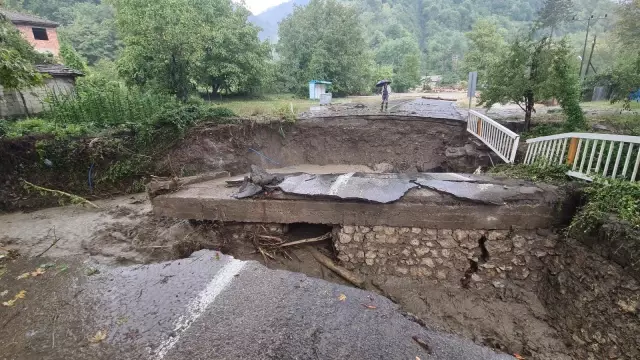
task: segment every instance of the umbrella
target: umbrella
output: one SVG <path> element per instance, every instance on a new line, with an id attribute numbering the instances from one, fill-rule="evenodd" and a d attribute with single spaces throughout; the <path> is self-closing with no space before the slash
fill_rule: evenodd
<path id="1" fill-rule="evenodd" d="M 385 85 L 386 84 L 390 84 L 393 82 L 390 80 L 383 80 L 379 81 L 376 85 L 376 87 L 381 87 Z"/>

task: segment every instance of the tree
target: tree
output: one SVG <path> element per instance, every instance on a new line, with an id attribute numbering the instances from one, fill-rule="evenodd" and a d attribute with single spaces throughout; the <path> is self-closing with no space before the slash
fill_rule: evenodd
<path id="1" fill-rule="evenodd" d="M 420 63 L 421 53 L 417 41 L 411 37 L 404 37 L 402 38 L 389 40 L 385 41 L 379 49 L 376 55 L 376 62 L 381 65 L 390 65 L 393 70 L 393 88 L 398 92 L 405 92 L 410 88 L 416 86 L 420 81 Z"/>
<path id="2" fill-rule="evenodd" d="M 63 41 L 60 46 L 60 52 L 59 52 L 62 63 L 68 67 L 81 72 L 86 73 L 87 69 L 87 65 L 85 60 L 76 51 L 71 44 Z"/>
<path id="3" fill-rule="evenodd" d="M 271 53 L 271 46 L 267 41 L 261 42 L 258 37 L 259 29 L 247 21 L 249 12 L 242 8 L 233 8 L 231 3 L 225 2 L 223 8 L 206 7 L 210 12 L 207 16 L 211 19 L 206 22 L 210 24 L 215 24 L 215 27 L 203 34 L 204 46 L 202 59 L 199 63 L 199 74 L 198 81 L 203 87 L 211 88 L 214 95 L 224 89 L 228 92 L 257 92 L 265 85 Z"/>
<path id="4" fill-rule="evenodd" d="M 193 87 L 191 77 L 203 46 L 200 34 L 204 25 L 199 13 L 198 0 L 160 0 L 156 1 L 138 0 L 112 0 L 117 10 L 116 21 L 125 46 L 122 56 L 118 61 L 120 73 L 129 84 L 143 86 L 150 86 L 177 96 L 181 101 L 186 101 Z"/>
<path id="5" fill-rule="evenodd" d="M 62 39 L 71 43 L 74 49 L 92 65 L 101 60 L 114 60 L 120 47 L 120 42 L 116 34 L 115 13 L 114 8 L 108 4 L 78 3 L 67 9 L 70 17 L 69 24 L 61 27 L 59 31 Z"/>
<path id="6" fill-rule="evenodd" d="M 482 84 L 487 81 L 488 73 L 489 69 L 497 63 L 501 55 L 506 49 L 507 45 L 502 32 L 495 22 L 489 19 L 480 19 L 474 25 L 472 31 L 464 34 L 469 41 L 469 49 L 463 59 L 461 67 L 464 77 L 469 72 L 478 71 L 478 82 Z"/>
<path id="7" fill-rule="evenodd" d="M 295 82 L 289 85 L 289 90 L 299 93 L 304 93 L 308 89 L 307 84 L 311 79 L 333 81 L 333 92 L 337 95 L 355 94 L 363 92 L 371 80 L 368 75 L 369 71 L 370 59 L 356 9 L 343 5 L 335 0 L 312 0 L 305 8 L 296 7 L 293 13 L 281 22 L 279 29 L 280 40 L 277 49 L 284 68 Z"/>
<path id="8" fill-rule="evenodd" d="M 247 14 L 246 10 L 237 7 L 229 0 L 113 0 L 117 10 L 116 16 L 117 24 L 125 46 L 121 57 L 118 61 L 120 73 L 128 83 L 143 86 L 150 86 L 176 96 L 185 102 L 198 83 L 213 86 L 216 91 L 222 88 L 228 90 L 245 88 L 258 82 L 269 53 L 267 46 L 259 42 L 256 28 L 246 22 Z"/>
<path id="9" fill-rule="evenodd" d="M 630 92 L 640 89 L 640 24 L 637 19 L 640 18 L 640 0 L 628 0 L 617 10 L 617 16 L 618 20 L 615 25 L 615 33 L 621 48 L 615 55 L 615 62 L 595 76 L 590 83 L 593 85 L 606 85 L 610 90 L 610 97 L 612 102 L 623 101 L 623 108 L 630 110 L 630 100 L 629 96 Z"/>
<path id="10" fill-rule="evenodd" d="M 37 53 L 29 43 L 23 39 L 21 35 L 15 27 L 0 14 L 0 86 L 7 90 L 15 90 L 20 96 L 27 115 L 29 114 L 25 99 L 21 91 L 23 89 L 42 84 L 44 79 L 42 74 L 38 72 L 34 66 L 37 63 L 45 63 L 48 59 L 41 54 Z"/>
<path id="11" fill-rule="evenodd" d="M 627 0 L 622 3 L 622 6 L 618 8 L 616 12 L 618 19 L 615 25 L 615 30 L 619 40 L 623 44 L 631 48 L 640 49 L 640 0 Z"/>
<path id="12" fill-rule="evenodd" d="M 573 7 L 572 0 L 544 0 L 542 7 L 538 13 L 538 18 L 537 22 L 539 28 L 550 28 L 550 38 L 553 38 L 554 30 L 558 28 L 563 23 L 569 19 Z"/>
<path id="13" fill-rule="evenodd" d="M 539 101 L 554 98 L 558 99 L 568 119 L 568 127 L 575 129 L 584 125 L 584 119 L 579 104 L 579 92 L 578 81 L 572 61 L 572 52 L 564 41 L 557 43 L 553 43 L 547 38 L 537 41 L 527 38 L 515 40 L 509 47 L 507 52 L 489 69 L 486 88 L 481 94 L 480 104 L 490 107 L 497 103 L 516 103 L 525 113 L 525 131 L 530 128 L 532 114 L 535 110 L 534 105 Z"/>

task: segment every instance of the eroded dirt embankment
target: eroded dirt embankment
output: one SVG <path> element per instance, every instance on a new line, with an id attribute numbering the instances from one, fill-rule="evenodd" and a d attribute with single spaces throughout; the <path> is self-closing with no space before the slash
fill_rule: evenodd
<path id="1" fill-rule="evenodd" d="M 166 176 L 187 176 L 208 171 L 226 170 L 234 174 L 246 173 L 252 163 L 268 168 L 305 164 L 322 165 L 337 164 L 374 166 L 381 163 L 387 164 L 384 170 L 397 172 L 444 171 L 471 172 L 481 165 L 487 165 L 490 161 L 485 151 L 478 150 L 465 133 L 463 121 L 442 121 L 390 116 L 382 121 L 361 116 L 304 120 L 294 124 L 286 123 L 259 124 L 247 121 L 229 125 L 204 124 L 190 130 L 182 141 L 167 149 L 162 148 L 150 157 L 131 153 L 132 139 L 130 134 L 101 138 L 85 138 L 62 142 L 33 137 L 0 141 L 0 211 L 41 208 L 58 205 L 58 199 L 27 192 L 23 186 L 22 179 L 43 187 L 65 191 L 92 199 L 106 198 L 119 194 L 141 191 L 146 178 L 151 175 Z"/>
<path id="2" fill-rule="evenodd" d="M 383 121 L 360 117 L 342 117 L 304 120 L 293 124 L 256 124 L 241 126 L 232 125 L 215 127 L 201 127 L 193 130 L 186 140 L 170 154 L 175 172 L 190 174 L 199 171 L 207 171 L 223 169 L 235 173 L 246 172 L 252 163 L 267 168 L 272 168 L 302 164 L 326 165 L 337 164 L 374 166 L 383 163 L 390 164 L 395 172 L 419 172 L 438 171 L 471 172 L 479 166 L 488 164 L 487 153 L 479 150 L 470 141 L 465 131 L 464 124 L 459 121 L 432 121 L 390 116 Z"/>

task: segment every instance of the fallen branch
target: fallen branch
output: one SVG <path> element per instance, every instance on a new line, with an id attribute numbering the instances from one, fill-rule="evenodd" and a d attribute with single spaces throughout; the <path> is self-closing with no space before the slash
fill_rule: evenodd
<path id="1" fill-rule="evenodd" d="M 48 251 L 55 246 L 60 239 L 58 238 L 57 237 L 55 231 L 55 226 L 52 228 L 54 240 L 52 244 L 46 249 L 43 252 L 36 256 L 36 257 L 40 257 L 46 253 Z"/>
<path id="2" fill-rule="evenodd" d="M 344 279 L 356 286 L 362 288 L 365 281 L 361 278 L 355 274 L 335 264 L 331 259 L 324 255 L 314 248 L 309 247 L 308 250 L 317 261 L 340 276 Z"/>
<path id="3" fill-rule="evenodd" d="M 76 195 L 61 191 L 46 188 L 36 185 L 22 179 L 23 185 L 27 190 L 34 190 L 38 191 L 42 195 L 50 194 L 56 197 L 61 198 L 69 198 L 72 204 L 83 204 L 89 205 L 100 210 L 99 206 L 86 199 Z M 60 205 L 63 205 L 62 201 Z"/>
<path id="4" fill-rule="evenodd" d="M 307 239 L 300 240 L 286 243 L 279 245 L 280 248 L 285 247 L 309 243 L 318 242 L 330 239 L 332 235 L 330 232 L 319 237 Z"/>

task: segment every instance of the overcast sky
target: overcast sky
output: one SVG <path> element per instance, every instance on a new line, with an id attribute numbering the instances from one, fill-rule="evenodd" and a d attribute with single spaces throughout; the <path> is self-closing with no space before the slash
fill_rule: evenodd
<path id="1" fill-rule="evenodd" d="M 249 10 L 255 15 L 259 14 L 269 8 L 280 4 L 288 0 L 245 0 L 246 5 Z"/>

